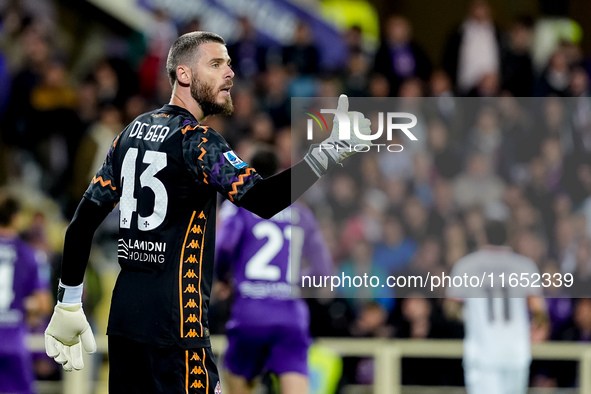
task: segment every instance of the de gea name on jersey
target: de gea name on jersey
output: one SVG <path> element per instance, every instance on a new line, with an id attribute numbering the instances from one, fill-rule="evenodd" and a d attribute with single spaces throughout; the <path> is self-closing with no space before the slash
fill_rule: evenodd
<path id="1" fill-rule="evenodd" d="M 147 123 L 136 121 L 133 125 L 129 137 L 132 138 L 142 139 L 146 141 L 159 142 L 163 142 L 167 136 L 170 131 L 169 127 L 161 125 L 151 125 Z"/>

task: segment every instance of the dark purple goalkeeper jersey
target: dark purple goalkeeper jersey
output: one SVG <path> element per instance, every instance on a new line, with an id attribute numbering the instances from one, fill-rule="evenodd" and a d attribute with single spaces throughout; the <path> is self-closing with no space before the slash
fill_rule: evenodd
<path id="1" fill-rule="evenodd" d="M 10 354 L 27 353 L 24 343 L 24 338 L 27 331 L 24 300 L 38 290 L 47 288 L 47 284 L 39 272 L 41 268 L 36 259 L 34 250 L 18 238 L 10 237 L 0 237 L 0 354 Z"/>
<path id="2" fill-rule="evenodd" d="M 330 254 L 324 242 L 313 213 L 302 205 L 295 203 L 267 221 L 244 209 L 225 202 L 220 212 L 221 222 L 216 249 L 216 270 L 219 278 L 231 278 L 234 287 L 235 295 L 231 316 L 226 328 L 262 326 L 284 326 L 297 327 L 307 331 L 309 324 L 309 315 L 305 302 L 296 297 L 301 275 L 330 275 L 332 264 Z"/>

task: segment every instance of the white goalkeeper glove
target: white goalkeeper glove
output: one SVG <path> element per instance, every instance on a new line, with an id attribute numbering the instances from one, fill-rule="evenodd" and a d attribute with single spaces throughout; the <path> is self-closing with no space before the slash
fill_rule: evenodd
<path id="1" fill-rule="evenodd" d="M 333 167 L 338 164 L 347 157 L 357 153 L 356 146 L 361 144 L 369 148 L 372 144 L 371 140 L 361 139 L 357 133 L 367 136 L 371 135 L 370 120 L 364 117 L 363 113 L 357 112 L 348 112 L 349 105 L 347 96 L 343 94 L 339 97 L 337 110 L 346 115 L 349 121 L 349 137 L 341 139 L 339 134 L 340 123 L 337 115 L 334 117 L 332 130 L 330 136 L 320 144 L 314 144 L 310 146 L 309 150 L 304 159 L 316 174 L 319 177 L 323 176 Z M 358 126 L 357 130 L 354 129 Z"/>
<path id="2" fill-rule="evenodd" d="M 94 335 L 83 311 L 81 302 L 69 303 L 58 301 L 51 319 L 45 332 L 45 346 L 46 352 L 49 357 L 54 358 L 56 362 L 63 365 L 63 369 L 67 371 L 78 370 L 82 369 L 84 365 L 82 353 L 82 348 L 88 353 L 93 353 L 97 350 Z M 60 292 L 65 291 L 66 295 L 63 299 L 68 300 L 72 300 L 72 294 L 78 294 L 79 292 L 80 297 L 74 296 L 75 299 L 81 299 L 82 289 L 82 285 L 74 287 L 65 286 L 60 283 L 58 293 L 58 299 L 60 299 Z"/>

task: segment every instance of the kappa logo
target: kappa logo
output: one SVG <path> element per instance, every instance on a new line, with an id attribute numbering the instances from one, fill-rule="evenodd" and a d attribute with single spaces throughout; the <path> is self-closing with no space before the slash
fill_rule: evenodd
<path id="1" fill-rule="evenodd" d="M 204 370 L 200 367 L 202 366 L 196 366 L 191 370 L 191 374 L 195 374 L 199 375 L 204 374 Z"/>
<path id="2" fill-rule="evenodd" d="M 197 303 L 193 300 L 195 299 L 189 299 L 189 300 L 185 306 L 183 307 L 186 308 L 193 308 L 197 307 Z"/>
<path id="3" fill-rule="evenodd" d="M 197 263 L 198 260 L 196 258 L 192 253 L 184 262 L 185 263 Z"/>
<path id="4" fill-rule="evenodd" d="M 197 249 L 200 248 L 199 244 L 196 240 L 192 240 L 186 247 L 187 248 Z"/>
<path id="5" fill-rule="evenodd" d="M 184 322 L 187 323 L 194 323 L 198 321 L 198 320 L 195 314 L 190 314 L 186 321 Z"/>
<path id="6" fill-rule="evenodd" d="M 197 331 L 196 333 L 195 329 L 190 329 L 188 333 L 187 332 L 186 337 L 193 338 L 198 336 Z"/>
<path id="7" fill-rule="evenodd" d="M 221 394 L 222 392 L 219 380 L 216 385 L 214 393 L 217 394 Z"/>
<path id="8" fill-rule="evenodd" d="M 230 164 L 232 164 L 235 168 L 239 169 L 243 168 L 247 166 L 247 163 L 243 162 L 235 153 L 234 151 L 228 151 L 223 154 Z"/>
<path id="9" fill-rule="evenodd" d="M 193 284 L 189 284 L 184 291 L 184 293 L 196 293 L 197 291 L 194 285 Z"/>
<path id="10" fill-rule="evenodd" d="M 202 388 L 206 387 L 202 384 L 201 380 L 195 380 L 190 387 L 191 388 Z"/>

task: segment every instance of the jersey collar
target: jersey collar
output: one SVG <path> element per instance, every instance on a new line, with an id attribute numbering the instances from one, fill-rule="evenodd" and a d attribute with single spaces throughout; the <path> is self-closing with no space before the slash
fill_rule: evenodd
<path id="1" fill-rule="evenodd" d="M 196 121 L 197 121 L 193 115 L 186 109 L 183 107 L 177 105 L 169 104 L 165 104 L 159 111 L 181 115 L 185 115 L 191 118 Z"/>

